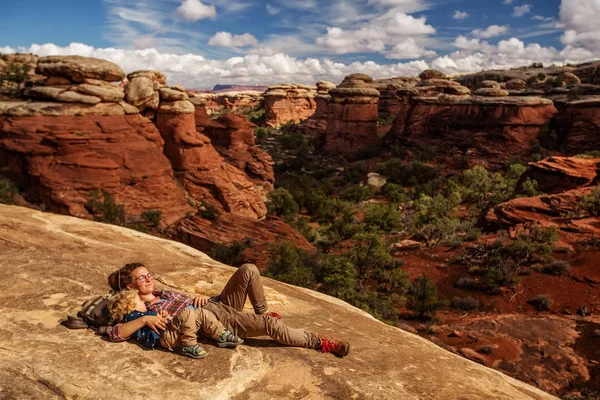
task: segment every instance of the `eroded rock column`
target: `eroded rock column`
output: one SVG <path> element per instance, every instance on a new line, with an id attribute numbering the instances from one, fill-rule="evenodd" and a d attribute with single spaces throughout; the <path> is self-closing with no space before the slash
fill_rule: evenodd
<path id="1" fill-rule="evenodd" d="M 327 126 L 323 142 L 323 151 L 332 154 L 351 154 L 378 144 L 377 130 L 379 91 L 373 87 L 373 80 L 370 76 L 363 74 L 354 74 L 346 77 L 338 87 L 329 91 L 331 98 L 327 110 Z"/>
<path id="2" fill-rule="evenodd" d="M 315 113 L 316 107 L 315 97 L 316 91 L 316 87 L 297 84 L 281 84 L 279 85 L 270 86 L 264 94 L 264 104 L 266 124 L 270 126 L 279 126 L 291 121 L 298 123 L 305 120 Z"/>

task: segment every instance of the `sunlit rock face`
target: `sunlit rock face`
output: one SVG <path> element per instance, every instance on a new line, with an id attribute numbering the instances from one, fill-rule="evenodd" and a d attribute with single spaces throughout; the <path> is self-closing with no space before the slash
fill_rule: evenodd
<path id="1" fill-rule="evenodd" d="M 323 151 L 329 154 L 352 154 L 375 145 L 378 143 L 377 131 L 379 92 L 373 85 L 373 80 L 370 76 L 362 74 L 354 74 L 345 77 L 343 82 L 336 88 L 329 90 L 331 97 L 327 110 L 327 126 L 323 141 Z"/>

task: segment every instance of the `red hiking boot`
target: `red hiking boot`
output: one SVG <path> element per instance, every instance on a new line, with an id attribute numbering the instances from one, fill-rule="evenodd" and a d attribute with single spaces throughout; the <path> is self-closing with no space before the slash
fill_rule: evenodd
<path id="1" fill-rule="evenodd" d="M 324 353 L 331 353 L 338 356 L 343 357 L 349 355 L 350 346 L 349 342 L 345 341 L 337 340 L 331 338 L 325 337 L 320 337 L 321 341 L 321 351 Z"/>

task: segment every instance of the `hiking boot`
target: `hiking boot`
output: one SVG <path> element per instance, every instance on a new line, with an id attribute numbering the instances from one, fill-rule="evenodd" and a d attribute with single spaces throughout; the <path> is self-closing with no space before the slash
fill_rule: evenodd
<path id="1" fill-rule="evenodd" d="M 349 355 L 350 346 L 349 342 L 345 341 L 337 340 L 331 338 L 325 337 L 320 337 L 321 341 L 321 345 L 320 350 L 324 353 L 331 353 L 337 356 L 343 357 Z"/>
<path id="2" fill-rule="evenodd" d="M 202 347 L 197 344 L 196 345 L 190 346 L 184 346 L 179 349 L 178 353 L 187 357 L 196 359 L 200 359 L 206 357 L 208 354 Z"/>
<path id="3" fill-rule="evenodd" d="M 218 337 L 217 342 L 217 347 L 223 348 L 226 347 L 235 347 L 238 345 L 243 343 L 243 340 L 228 330 L 226 330 Z"/>

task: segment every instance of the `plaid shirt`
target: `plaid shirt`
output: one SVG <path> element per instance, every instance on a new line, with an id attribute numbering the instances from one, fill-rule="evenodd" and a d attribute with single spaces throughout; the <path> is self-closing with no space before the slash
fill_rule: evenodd
<path id="1" fill-rule="evenodd" d="M 160 299 L 154 303 L 147 302 L 145 303 L 148 311 L 154 311 L 158 312 L 164 310 L 172 316 L 176 316 L 179 312 L 193 303 L 193 300 L 180 293 L 162 290 L 164 291 L 156 291 L 152 293 Z M 129 338 L 123 338 L 120 334 L 120 328 L 122 323 L 108 328 L 107 333 L 111 341 L 123 341 Z"/>

